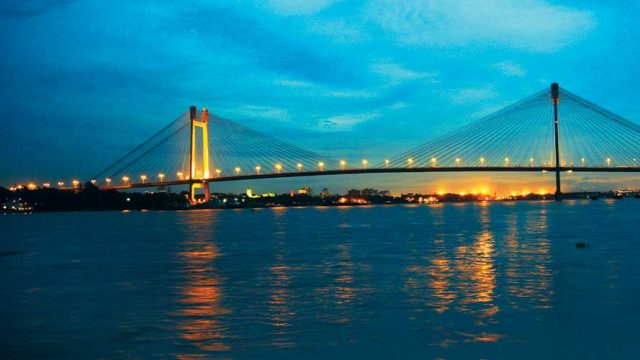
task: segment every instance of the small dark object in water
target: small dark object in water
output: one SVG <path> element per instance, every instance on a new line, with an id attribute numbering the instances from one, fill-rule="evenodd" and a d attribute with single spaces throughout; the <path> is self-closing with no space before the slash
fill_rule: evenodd
<path id="1" fill-rule="evenodd" d="M 575 244 L 575 247 L 578 248 L 584 248 L 588 247 L 588 243 L 584 242 L 579 242 Z"/>
<path id="2" fill-rule="evenodd" d="M 636 199 L 640 199 L 640 194 L 637 194 L 633 197 Z"/>

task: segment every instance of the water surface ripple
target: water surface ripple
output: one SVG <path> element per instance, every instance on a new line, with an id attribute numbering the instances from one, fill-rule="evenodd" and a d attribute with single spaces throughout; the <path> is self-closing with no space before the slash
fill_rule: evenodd
<path id="1" fill-rule="evenodd" d="M 269 358 L 640 358 L 640 264 L 640 200 L 620 200 L 455 204 L 329 208 L 293 208 L 219 211 L 50 213 L 0 216 L 0 359 L 27 358 Z M 576 249 L 575 242 L 588 242 L 588 248 Z"/>

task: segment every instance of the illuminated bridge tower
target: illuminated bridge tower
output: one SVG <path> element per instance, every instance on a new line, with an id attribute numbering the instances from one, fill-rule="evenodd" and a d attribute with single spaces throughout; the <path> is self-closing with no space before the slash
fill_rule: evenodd
<path id="1" fill-rule="evenodd" d="M 204 195 L 203 202 L 207 202 L 210 196 L 208 179 L 210 175 L 209 166 L 208 120 L 208 111 L 203 108 L 199 120 L 197 116 L 197 111 L 195 106 L 190 106 L 191 137 L 190 152 L 190 172 L 189 199 L 192 204 L 197 204 L 196 193 L 196 189 L 203 189 Z M 201 143 L 202 153 L 200 166 L 198 166 L 198 140 L 198 128 L 201 128 Z M 197 171 L 200 167 L 201 171 Z"/>
<path id="2" fill-rule="evenodd" d="M 559 86 L 556 82 L 551 85 L 551 95 L 554 111 L 554 128 L 555 160 L 555 177 L 556 183 L 555 200 L 558 201 L 562 200 L 560 172 L 559 140 L 559 123 L 558 114 L 559 92 Z"/>

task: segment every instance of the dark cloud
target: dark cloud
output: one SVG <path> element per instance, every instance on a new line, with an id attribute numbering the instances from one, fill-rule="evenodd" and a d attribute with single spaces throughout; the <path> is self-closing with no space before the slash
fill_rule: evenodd
<path id="1" fill-rule="evenodd" d="M 202 9 L 183 14 L 182 21 L 186 24 L 191 24 L 190 31 L 195 32 L 204 39 L 205 46 L 209 43 L 240 55 L 249 57 L 260 66 L 271 71 L 294 76 L 298 78 L 326 84 L 348 84 L 361 83 L 367 77 L 349 59 L 339 56 L 334 52 L 324 52 L 317 48 L 317 44 L 307 43 L 293 31 L 278 31 L 266 26 L 264 22 L 250 16 L 242 15 L 233 10 L 223 7 Z"/>
<path id="2" fill-rule="evenodd" d="M 4 0 L 0 4 L 0 17 L 7 18 L 27 18 L 41 15 L 73 2 L 73 0 L 37 0 L 33 1 L 13 0 Z"/>

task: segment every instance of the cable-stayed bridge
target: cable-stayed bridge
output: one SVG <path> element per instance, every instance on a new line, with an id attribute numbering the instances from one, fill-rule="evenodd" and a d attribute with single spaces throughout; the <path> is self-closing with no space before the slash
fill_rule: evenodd
<path id="1" fill-rule="evenodd" d="M 561 198 L 561 172 L 640 172 L 640 126 L 608 111 L 552 83 L 551 89 L 546 89 L 486 117 L 388 159 L 364 159 L 356 164 L 332 158 L 280 140 L 227 119 L 211 114 L 205 108 L 198 112 L 194 107 L 92 178 L 101 188 L 118 189 L 189 185 L 191 202 L 208 201 L 210 183 L 214 182 L 272 178 L 350 174 L 423 172 L 554 172 L 556 177 L 556 200 Z M 199 200 L 196 194 L 198 189 L 202 189 L 203 195 Z"/>

